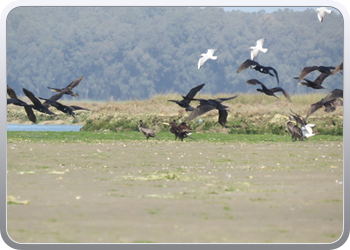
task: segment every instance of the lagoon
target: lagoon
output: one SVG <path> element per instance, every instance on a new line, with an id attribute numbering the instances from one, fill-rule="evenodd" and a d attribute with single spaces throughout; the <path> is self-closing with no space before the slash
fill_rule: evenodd
<path id="1" fill-rule="evenodd" d="M 7 124 L 7 131 L 54 131 L 58 132 L 63 131 L 80 131 L 80 128 L 83 126 L 81 125 L 57 125 L 49 124 L 45 125 L 35 124 Z"/>

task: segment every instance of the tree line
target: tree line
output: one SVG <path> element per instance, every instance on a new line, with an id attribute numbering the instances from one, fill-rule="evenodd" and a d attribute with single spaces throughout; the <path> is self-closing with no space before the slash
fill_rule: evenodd
<path id="1" fill-rule="evenodd" d="M 200 93 L 216 94 L 223 93 L 255 93 L 257 87 L 245 84 L 248 79 L 256 78 L 268 87 L 276 87 L 276 78 L 248 69 L 238 74 L 236 70 L 246 59 L 250 58 L 250 46 L 254 46 L 258 39 L 265 37 L 264 47 L 270 49 L 266 54 L 260 52 L 255 60 L 265 66 L 272 66 L 278 71 L 281 87 L 291 94 L 309 93 L 316 91 L 298 84 L 295 78 L 305 66 L 336 66 L 343 62 L 344 33 L 343 16 L 334 13 L 327 15 L 322 23 L 318 21 L 316 11 L 311 8 L 301 12 L 286 9 L 268 13 L 262 11 L 249 13 L 240 11 L 225 11 L 221 8 L 213 7 L 202 8 L 196 7 L 19 7 L 12 10 L 7 17 L 7 83 L 19 93 L 24 86 L 38 96 L 48 97 L 53 94 L 47 87 L 64 87 L 77 78 L 84 76 L 84 80 L 74 90 L 79 93 L 78 99 L 95 100 L 123 100 L 146 99 L 157 94 L 174 93 L 185 94 L 193 87 L 203 83 L 207 83 Z M 318 90 L 326 93 L 335 88 L 343 88 L 343 78 L 340 73 L 326 79 L 323 84 L 327 90 Z M 199 71 L 197 65 L 200 53 L 206 53 L 209 48 L 217 49 L 215 55 L 219 57 L 216 61 L 208 60 Z M 318 76 L 315 72 L 306 78 L 313 80 Z"/>

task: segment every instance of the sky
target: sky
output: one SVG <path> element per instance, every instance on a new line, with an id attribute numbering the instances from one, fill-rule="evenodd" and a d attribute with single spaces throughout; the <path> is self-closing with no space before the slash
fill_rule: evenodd
<path id="1" fill-rule="evenodd" d="M 316 8 L 319 8 L 317 7 L 288 7 L 284 6 L 282 7 L 225 7 L 223 8 L 227 11 L 235 10 L 239 10 L 247 12 L 257 12 L 261 10 L 265 10 L 265 12 L 270 13 L 276 11 L 280 10 L 279 9 L 283 10 L 286 8 L 290 9 L 294 11 L 303 11 L 309 8 L 313 9 L 314 8 L 316 12 Z M 335 12 L 335 13 L 339 13 L 339 11 L 334 8 L 329 7 L 329 9 Z"/>

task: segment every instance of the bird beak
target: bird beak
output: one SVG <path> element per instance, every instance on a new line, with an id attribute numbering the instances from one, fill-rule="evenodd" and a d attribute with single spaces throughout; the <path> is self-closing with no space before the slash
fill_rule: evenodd
<path id="1" fill-rule="evenodd" d="M 165 125 L 169 125 L 169 123 L 162 123 Z"/>

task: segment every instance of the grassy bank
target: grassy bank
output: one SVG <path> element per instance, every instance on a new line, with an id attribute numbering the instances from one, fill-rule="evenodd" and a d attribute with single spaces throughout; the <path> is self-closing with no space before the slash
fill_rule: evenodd
<path id="1" fill-rule="evenodd" d="M 71 117 L 52 108 L 57 115 L 53 116 L 39 113 L 35 111 L 37 118 L 39 124 L 78 124 L 83 125 L 82 131 L 106 131 L 119 132 L 138 131 L 137 127 L 139 119 L 143 120 L 145 125 L 153 129 L 158 133 L 168 131 L 168 127 L 162 123 L 173 120 L 184 121 L 189 114 L 177 105 L 166 100 L 173 99 L 178 100 L 182 98 L 177 94 L 168 94 L 166 95 L 157 95 L 150 99 L 141 101 L 137 100 L 121 102 L 120 101 L 112 102 L 68 101 L 61 101 L 68 105 L 76 105 L 88 108 L 91 111 L 76 111 L 76 118 Z M 225 102 L 230 108 L 227 124 L 228 128 L 223 128 L 217 123 L 218 115 L 217 110 L 211 111 L 190 122 L 189 123 L 195 132 L 208 132 L 230 134 L 265 134 L 286 135 L 285 120 L 284 116 L 289 115 L 291 109 L 300 115 L 305 116 L 311 104 L 316 102 L 323 98 L 326 94 L 318 94 L 298 95 L 292 96 L 293 103 L 287 101 L 281 95 L 279 99 L 259 94 L 240 94 L 238 98 Z M 324 112 L 323 108 L 312 114 L 307 122 L 316 124 L 315 132 L 324 135 L 337 135 L 341 136 L 343 133 L 343 108 L 338 106 L 335 111 L 331 113 Z M 23 107 L 17 107 L 13 105 L 8 105 L 8 111 L 7 115 L 8 123 L 30 123 L 24 111 Z M 231 96 L 234 94 L 221 94 L 216 96 L 204 95 L 200 95 L 199 98 L 214 98 Z M 196 106 L 198 102 L 193 102 L 191 106 Z"/>

